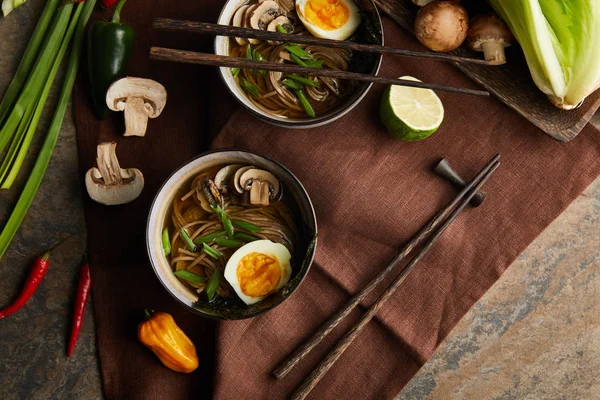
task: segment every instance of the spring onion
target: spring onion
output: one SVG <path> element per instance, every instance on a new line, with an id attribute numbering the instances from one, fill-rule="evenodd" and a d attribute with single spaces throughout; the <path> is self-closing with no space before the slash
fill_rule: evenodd
<path id="1" fill-rule="evenodd" d="M 25 51 L 15 74 L 0 104 L 0 126 L 2 125 L 6 116 L 21 90 L 36 59 L 45 34 L 55 13 L 60 0 L 48 0 Z"/>
<path id="2" fill-rule="evenodd" d="M 290 53 L 290 57 L 292 61 L 298 65 L 303 66 L 307 66 L 307 64 L 300 58 L 294 54 L 292 53 Z"/>
<path id="3" fill-rule="evenodd" d="M 240 220 L 233 220 L 231 221 L 233 225 L 234 226 L 252 233 L 262 232 L 262 228 L 259 226 L 252 223 Z"/>
<path id="4" fill-rule="evenodd" d="M 248 44 L 246 48 L 246 58 L 250 60 L 258 61 L 263 62 L 267 60 L 250 44 Z M 255 72 L 261 75 L 266 75 L 266 71 L 264 70 L 252 70 Z"/>
<path id="5" fill-rule="evenodd" d="M 324 60 L 304 60 L 304 64 L 309 67 L 314 68 L 320 68 L 323 66 L 324 62 Z"/>
<path id="6" fill-rule="evenodd" d="M 37 103 L 43 88 L 48 79 L 52 66 L 61 45 L 67 29 L 73 8 L 73 3 L 66 3 L 59 6 L 56 17 L 50 30 L 50 34 L 47 39 L 31 72 L 16 102 L 8 114 L 0 132 L 0 151 L 3 151 L 11 137 L 18 128 L 18 126 L 26 110 Z"/>
<path id="7" fill-rule="evenodd" d="M 286 77 L 304 85 L 312 86 L 316 87 L 320 87 L 320 82 L 310 79 L 305 78 L 294 74 L 290 74 Z"/>
<path id="8" fill-rule="evenodd" d="M 244 244 L 243 243 L 242 241 L 233 239 L 221 238 L 215 238 L 215 243 L 221 246 L 226 247 L 235 248 L 239 247 Z"/>
<path id="9" fill-rule="evenodd" d="M 190 237 L 184 228 L 181 228 L 180 233 L 181 238 L 190 250 L 190 251 L 195 252 L 197 249 L 197 247 L 191 239 Z"/>
<path id="10" fill-rule="evenodd" d="M 220 282 L 220 275 L 219 270 L 216 270 L 210 278 L 208 283 L 206 287 L 206 293 L 209 301 L 211 301 L 215 298 Z"/>
<path id="11" fill-rule="evenodd" d="M 278 32 L 284 34 L 288 34 L 287 30 L 283 27 L 284 26 L 280 24 L 276 26 L 277 33 Z"/>
<path id="12" fill-rule="evenodd" d="M 205 243 L 202 243 L 203 249 L 204 252 L 208 255 L 214 259 L 220 259 L 222 255 L 221 254 L 221 253 L 216 250 Z"/>
<path id="13" fill-rule="evenodd" d="M 284 46 L 284 49 L 288 51 L 291 54 L 295 55 L 300 58 L 304 60 L 313 60 L 313 56 L 307 52 L 299 46 L 295 44 L 289 44 Z"/>
<path id="14" fill-rule="evenodd" d="M 204 243 L 208 243 L 212 242 L 217 238 L 226 236 L 226 232 L 224 231 L 221 231 L 217 232 L 201 236 L 194 239 L 194 243 L 198 245 L 200 245 Z"/>
<path id="15" fill-rule="evenodd" d="M 168 228 L 165 228 L 162 233 L 162 246 L 164 255 L 166 256 L 170 255 L 171 251 L 171 246 Z"/>
<path id="16" fill-rule="evenodd" d="M 1 184 L 0 188 L 5 189 L 11 188 L 20 170 L 31 143 L 39 122 L 53 83 L 61 64 L 76 28 L 79 17 L 82 11 L 82 7 L 77 7 L 74 13 L 50 71 L 42 90 L 40 97 L 35 106 L 35 110 L 28 121 L 26 133 L 18 131 L 14 137 L 19 139 L 20 144 L 18 147 L 18 152 L 11 157 L 6 157 L 4 161 L 8 160 L 7 166 L 12 162 L 10 171 L 2 171 L 0 178 Z M 5 166 L 3 161 L 2 167 Z M 18 135 L 22 135 L 21 139 Z M 22 122 L 26 120 L 25 117 Z M 8 173 L 5 177 L 6 172 Z"/>
<path id="17" fill-rule="evenodd" d="M 239 75 L 240 69 L 241 68 L 232 68 L 231 71 L 233 77 L 235 78 Z"/>
<path id="18" fill-rule="evenodd" d="M 241 232 L 236 232 L 234 235 L 234 239 L 242 241 L 246 243 L 258 240 L 260 240 L 260 238 L 256 237 L 256 236 Z"/>
<path id="19" fill-rule="evenodd" d="M 533 79 L 539 89 L 547 95 L 554 105 L 563 109 L 571 109 L 576 107 L 590 94 L 600 86 L 600 52 L 598 48 L 600 44 L 600 1 L 592 0 L 489 0 L 490 4 L 507 24 L 517 39 L 522 48 Z"/>
<path id="20" fill-rule="evenodd" d="M 260 95 L 259 89 L 243 77 L 240 77 L 240 83 L 243 89 L 249 94 L 253 97 L 258 98 Z"/>
<path id="21" fill-rule="evenodd" d="M 186 270 L 180 270 L 174 272 L 174 275 L 189 282 L 194 284 L 206 282 L 206 278 Z"/>
<path id="22" fill-rule="evenodd" d="M 301 90 L 295 90 L 295 92 L 297 96 L 307 115 L 313 118 L 317 116 L 314 110 L 308 100 L 303 90 L 299 89 Z"/>
<path id="23" fill-rule="evenodd" d="M 33 168 L 16 205 L 0 235 L 0 258 L 3 256 L 22 221 L 41 183 L 57 141 L 79 66 L 86 24 L 96 4 L 96 0 L 87 0 L 83 3 L 79 3 L 78 7 L 83 6 L 83 10 L 79 18 L 70 55 L 57 105 L 46 136 Z"/>
<path id="24" fill-rule="evenodd" d="M 281 84 L 286 87 L 293 90 L 299 90 L 304 88 L 304 85 L 301 85 L 301 84 L 290 79 L 285 79 L 281 81 Z"/>
<path id="25" fill-rule="evenodd" d="M 229 238 L 232 238 L 234 233 L 234 229 L 232 223 L 230 219 L 221 207 L 217 205 L 218 206 L 211 206 L 211 207 L 215 212 L 221 221 L 224 228 L 224 230 Z"/>

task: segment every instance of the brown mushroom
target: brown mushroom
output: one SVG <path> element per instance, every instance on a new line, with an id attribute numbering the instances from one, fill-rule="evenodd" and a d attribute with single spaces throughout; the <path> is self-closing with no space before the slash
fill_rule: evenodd
<path id="1" fill-rule="evenodd" d="M 235 173 L 233 177 L 233 185 L 229 186 L 233 188 L 233 190 L 236 194 L 241 195 L 245 192 L 244 188 L 242 187 L 240 183 L 240 179 L 243 173 L 250 169 L 255 168 L 252 166 L 246 166 L 238 169 Z"/>
<path id="2" fill-rule="evenodd" d="M 485 59 L 497 65 L 506 63 L 506 60 L 504 48 L 512 45 L 515 39 L 512 33 L 501 19 L 496 15 L 491 13 L 476 16 L 470 23 L 467 44 L 472 50 L 479 51 L 483 51 Z"/>
<path id="3" fill-rule="evenodd" d="M 232 183 L 232 179 L 235 173 L 243 165 L 237 164 L 232 164 L 224 167 L 219 170 L 215 176 L 215 183 L 220 192 L 226 194 L 231 192 L 234 190 L 230 190 L 230 183 Z"/>
<path id="4" fill-rule="evenodd" d="M 250 14 L 250 26 L 255 29 L 266 30 L 271 21 L 276 18 L 279 14 L 279 6 L 276 1 L 270 0 L 266 0 L 259 4 L 257 8 Z"/>
<path id="5" fill-rule="evenodd" d="M 276 32 L 279 25 L 281 25 L 285 31 L 289 34 L 293 33 L 294 29 L 294 25 L 290 21 L 285 15 L 280 15 L 271 21 L 267 27 L 267 31 Z M 281 42 L 273 41 L 268 42 L 273 45 L 277 45 Z"/>
<path id="6" fill-rule="evenodd" d="M 414 30 L 418 40 L 429 49 L 440 52 L 445 52 L 453 50 L 460 46 L 464 41 L 467 35 L 468 27 L 468 15 L 466 11 L 463 7 L 456 3 L 448 1 L 436 1 L 426 5 L 419 11 L 415 20 L 415 25 Z"/>
<path id="7" fill-rule="evenodd" d="M 97 145 L 97 166 L 87 171 L 85 178 L 85 183 L 89 196 L 96 202 L 107 205 L 116 205 L 128 203 L 136 199 L 142 192 L 144 185 L 144 179 L 140 170 L 134 168 L 122 169 L 119 164 L 116 154 L 116 143 L 106 142 Z"/>
<path id="8" fill-rule="evenodd" d="M 231 21 L 232 26 L 237 27 L 243 27 L 244 25 L 244 15 L 246 11 L 250 6 L 248 5 L 242 5 L 237 9 L 232 18 L 232 23 Z M 240 45 L 244 45 L 248 43 L 248 42 L 246 38 L 240 38 L 236 37 L 235 39 L 238 44 Z"/>
<path id="9" fill-rule="evenodd" d="M 270 172 L 263 170 L 253 168 L 247 170 L 241 175 L 239 183 L 244 190 L 250 192 L 250 203 L 254 205 L 259 205 L 269 206 L 269 201 L 275 200 L 279 197 L 280 191 L 280 184 L 278 179 Z"/>
<path id="10" fill-rule="evenodd" d="M 159 116 L 166 104 L 167 96 L 166 89 L 159 83 L 153 80 L 149 79 L 130 77 L 125 77 L 114 82 L 109 88 L 106 95 L 106 103 L 109 109 L 116 111 L 124 111 L 125 124 L 126 130 L 123 136 L 145 136 L 147 126 L 148 118 L 155 118 Z"/>

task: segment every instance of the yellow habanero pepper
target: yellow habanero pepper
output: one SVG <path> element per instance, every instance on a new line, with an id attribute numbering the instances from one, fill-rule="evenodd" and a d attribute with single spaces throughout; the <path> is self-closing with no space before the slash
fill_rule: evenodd
<path id="1" fill-rule="evenodd" d="M 198 368 L 198 359 L 195 347 L 193 343 L 177 325 L 171 315 L 167 313 L 150 311 L 146 310 L 146 321 L 139 324 L 138 329 L 138 339 L 146 346 L 152 350 L 166 367 L 178 372 L 189 373 Z"/>

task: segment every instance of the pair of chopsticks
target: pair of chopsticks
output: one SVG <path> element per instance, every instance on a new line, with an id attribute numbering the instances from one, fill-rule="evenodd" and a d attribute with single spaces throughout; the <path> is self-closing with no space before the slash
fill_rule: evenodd
<path id="1" fill-rule="evenodd" d="M 330 352 L 304 381 L 292 396 L 294 400 L 304 399 L 333 365 L 398 288 L 410 273 L 442 234 L 454 221 L 500 164 L 499 160 L 500 155 L 496 154 L 485 166 L 457 195 L 451 202 L 419 230 L 416 234 L 364 288 L 326 322 L 320 328 L 317 332 L 295 351 L 278 367 L 272 372 L 277 379 L 282 378 L 317 345 L 380 283 L 394 270 L 398 263 L 402 261 L 417 247 L 422 246 L 416 256 L 402 269 L 370 308 L 350 330 L 341 338 Z"/>
<path id="2" fill-rule="evenodd" d="M 157 47 L 152 47 L 150 51 L 150 58 L 156 60 L 234 68 L 249 69 L 256 69 L 334 78 L 364 82 L 405 86 L 452 92 L 471 95 L 489 96 L 489 92 L 485 91 L 452 87 L 441 85 L 382 77 L 366 74 L 306 67 L 282 63 L 263 62 L 242 58 Z M 354 51 L 431 59 L 436 60 L 485 65 L 494 65 L 484 60 L 441 53 L 416 51 L 342 41 L 323 39 L 301 35 L 288 35 L 280 33 L 208 23 L 159 18 L 154 20 L 153 26 L 155 30 L 200 33 L 221 36 L 236 37 L 296 43 L 346 49 Z"/>

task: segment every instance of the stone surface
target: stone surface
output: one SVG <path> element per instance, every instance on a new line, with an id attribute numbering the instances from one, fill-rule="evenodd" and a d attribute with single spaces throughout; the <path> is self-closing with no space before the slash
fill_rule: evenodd
<path id="1" fill-rule="evenodd" d="M 431 359 L 400 395 L 398 399 L 482 399 L 595 398 L 600 392 L 600 380 L 596 377 L 600 366 L 600 324 L 596 311 L 600 305 L 600 180 L 598 178 L 575 203 L 533 243 L 456 327 Z M 88 304 L 82 331 L 73 357 L 69 360 L 65 354 L 80 260 L 85 246 L 85 226 L 82 209 L 82 183 L 78 171 L 73 119 L 69 108 L 46 178 L 9 250 L 0 262 L 0 307 L 6 305 L 17 295 L 35 257 L 60 240 L 72 235 L 66 242 L 55 249 L 49 271 L 32 300 L 19 313 L 0 321 L 0 399 L 101 399 L 102 395 L 91 308 Z M 40 0 L 30 0 L 7 18 L 0 21 L 0 94 L 5 92 L 44 3 Z M 0 223 L 5 223 L 33 160 L 29 157 L 18 182 L 11 190 L 0 192 Z M 31 149 L 38 149 L 50 116 L 46 112 Z M 57 94 L 55 89 L 49 103 L 54 104 Z M 600 115 L 592 122 L 600 128 Z"/>

